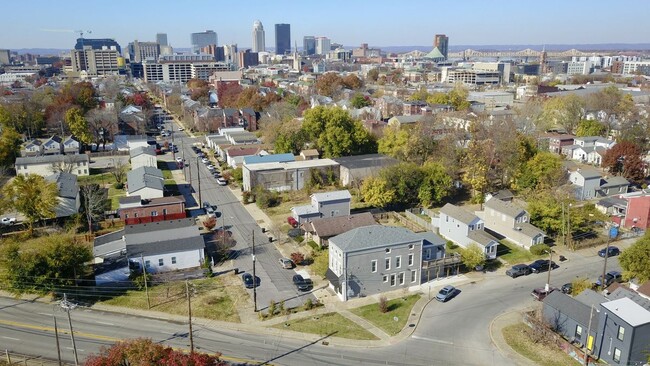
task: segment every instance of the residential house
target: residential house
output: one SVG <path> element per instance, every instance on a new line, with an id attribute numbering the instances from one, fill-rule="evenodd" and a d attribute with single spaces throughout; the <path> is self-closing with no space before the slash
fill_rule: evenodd
<path id="1" fill-rule="evenodd" d="M 243 165 L 243 162 L 246 156 L 247 157 L 257 156 L 263 154 L 269 154 L 261 148 L 261 145 L 257 145 L 251 146 L 243 145 L 245 146 L 232 146 L 226 149 L 225 148 L 226 158 L 226 162 L 231 168 L 235 169 Z"/>
<path id="2" fill-rule="evenodd" d="M 149 199 L 164 197 L 164 180 L 162 171 L 159 169 L 147 166 L 142 166 L 133 170 L 132 170 L 127 173 L 127 196 L 139 196 L 143 199 Z"/>
<path id="3" fill-rule="evenodd" d="M 598 196 L 610 196 L 614 195 L 627 193 L 630 184 L 628 180 L 621 176 L 613 176 L 608 178 L 604 178 L 601 180 L 601 184 L 599 188 L 596 192 Z"/>
<path id="4" fill-rule="evenodd" d="M 58 155 L 63 154 L 62 138 L 56 135 L 54 135 L 48 139 L 43 143 L 42 147 L 42 151 L 43 155 Z"/>
<path id="5" fill-rule="evenodd" d="M 493 193 L 487 193 L 485 196 L 485 201 L 487 201 L 492 198 L 493 198 L 508 202 L 512 202 L 514 198 L 514 194 L 509 190 L 507 189 L 503 189 Z"/>
<path id="6" fill-rule="evenodd" d="M 581 200 L 588 200 L 599 197 L 604 197 L 627 193 L 629 182 L 624 178 L 619 176 L 615 176 L 607 178 L 603 178 L 600 172 L 590 169 L 578 169 L 569 173 L 569 180 L 571 184 L 575 186 L 574 189 L 576 199 Z"/>
<path id="7" fill-rule="evenodd" d="M 79 140 L 75 137 L 71 135 L 64 139 L 62 143 L 63 153 L 67 155 L 73 154 L 79 154 L 81 150 L 81 144 Z"/>
<path id="8" fill-rule="evenodd" d="M 387 167 L 395 165 L 399 163 L 396 159 L 382 154 L 368 154 L 364 155 L 360 155 L 343 157 L 332 159 L 340 165 L 340 182 L 342 186 L 354 186 L 359 187 L 362 181 L 367 177 L 377 175 L 379 171 Z"/>
<path id="9" fill-rule="evenodd" d="M 153 137 L 145 135 L 131 135 L 129 136 L 116 136 L 116 143 L 123 144 L 129 151 L 141 147 L 156 146 L 156 139 Z"/>
<path id="10" fill-rule="evenodd" d="M 359 227 L 374 225 L 376 222 L 372 214 L 368 212 L 346 216 L 328 217 L 310 220 L 302 223 L 302 227 L 305 232 L 306 238 L 315 242 L 321 247 L 327 247 L 329 238 L 346 232 Z"/>
<path id="11" fill-rule="evenodd" d="M 559 135 L 552 135 L 548 138 L 549 142 L 549 151 L 557 154 L 561 154 L 564 147 L 569 146 L 574 144 L 574 140 L 575 136 L 567 134 L 561 134 Z"/>
<path id="12" fill-rule="evenodd" d="M 302 150 L 300 153 L 300 157 L 304 160 L 315 160 L 319 159 L 319 154 L 318 150 L 314 149 L 305 149 L 307 150 Z"/>
<path id="13" fill-rule="evenodd" d="M 477 216 L 462 208 L 448 203 L 440 209 L 440 215 L 438 223 L 439 230 L 439 234 L 446 239 L 451 241 L 464 248 L 474 244 L 483 250 L 487 259 L 495 259 L 497 256 L 497 252 L 499 241 L 491 235 L 484 231 L 484 221 Z"/>
<path id="14" fill-rule="evenodd" d="M 134 170 L 140 167 L 146 166 L 150 167 L 157 168 L 157 161 L 155 147 L 148 144 L 146 147 L 139 146 L 129 151 L 130 157 L 131 169 Z"/>
<path id="15" fill-rule="evenodd" d="M 61 171 L 67 172 L 79 176 L 85 176 L 89 175 L 89 166 L 90 160 L 88 155 L 84 154 L 76 155 L 49 155 L 25 157 L 16 158 L 15 167 L 16 173 L 21 175 L 36 174 L 45 177 L 51 175 L 56 172 Z"/>
<path id="16" fill-rule="evenodd" d="M 225 127 L 224 122 L 224 118 L 223 109 L 219 108 L 213 108 L 202 107 L 195 109 L 193 114 L 194 124 L 195 129 L 199 131 L 205 131 L 209 133 L 213 131 L 216 131 L 220 128 Z"/>
<path id="17" fill-rule="evenodd" d="M 562 151 L 570 160 L 579 161 L 596 165 L 600 165 L 607 150 L 616 145 L 615 141 L 606 139 L 599 136 L 590 136 L 588 137 L 578 137 L 574 138 L 573 145 L 568 145 L 563 147 Z"/>
<path id="18" fill-rule="evenodd" d="M 261 186 L 265 189 L 281 191 L 299 190 L 305 188 L 310 179 L 313 172 L 317 172 L 326 179 L 329 174 L 338 179 L 339 172 L 339 164 L 333 160 L 329 159 L 318 159 L 316 160 L 299 161 L 282 163 L 278 162 L 258 164 L 243 166 L 243 191 L 250 191 L 256 187 Z"/>
<path id="19" fill-rule="evenodd" d="M 25 144 L 21 150 L 21 156 L 25 157 L 38 156 L 42 155 L 43 151 L 43 142 L 38 139 L 34 139 L 29 142 Z"/>
<path id="20" fill-rule="evenodd" d="M 58 201 L 55 211 L 56 218 L 64 217 L 68 217 L 78 213 L 81 205 L 79 187 L 77 183 L 77 177 L 76 175 L 64 172 L 58 172 L 45 178 L 46 181 L 55 183 L 57 187 L 58 195 L 57 197 Z"/>
<path id="21" fill-rule="evenodd" d="M 292 207 L 291 209 L 293 217 L 300 223 L 310 220 L 327 217 L 350 216 L 350 208 L 351 196 L 348 190 L 340 190 L 329 192 L 315 193 L 311 195 L 311 203 L 307 205 Z"/>
<path id="22" fill-rule="evenodd" d="M 146 130 L 147 126 L 146 125 L 145 115 L 141 107 L 133 105 L 130 105 L 123 108 L 118 115 L 118 127 L 120 134 L 129 135 L 134 135 L 143 134 Z"/>
<path id="23" fill-rule="evenodd" d="M 193 217 L 133 225 L 126 225 L 123 229 L 95 238 L 93 252 L 97 262 L 104 262 L 95 272 L 95 280 L 98 285 L 110 283 L 127 281 L 131 268 L 141 269 L 143 264 L 148 274 L 152 274 L 194 268 L 198 268 L 205 260 L 205 244 Z M 116 262 L 119 266 L 113 266 Z"/>
<path id="24" fill-rule="evenodd" d="M 422 101 L 408 101 L 403 103 L 403 115 L 405 116 L 424 115 L 423 110 L 425 108 L 428 106 L 426 102 Z"/>
<path id="25" fill-rule="evenodd" d="M 423 120 L 424 120 L 425 116 L 421 115 L 400 115 L 392 117 L 388 120 L 388 126 L 393 126 L 399 128 L 406 126 L 411 126 Z"/>
<path id="26" fill-rule="evenodd" d="M 602 213 L 606 215 L 615 216 L 624 216 L 628 205 L 628 200 L 616 197 L 607 197 L 598 201 L 595 205 L 596 209 Z"/>
<path id="27" fill-rule="evenodd" d="M 530 214 L 525 210 L 513 202 L 507 202 L 493 198 L 484 203 L 484 211 L 475 212 L 485 223 L 485 227 L 491 231 L 501 235 L 512 242 L 527 249 L 534 245 L 545 243 L 544 242 L 545 233 L 533 225 L 529 223 Z"/>
<path id="28" fill-rule="evenodd" d="M 295 156 L 290 153 L 285 153 L 283 154 L 275 154 L 259 155 L 245 156 L 243 159 L 243 164 L 248 165 L 264 163 L 281 162 L 291 162 L 295 161 Z"/>
<path id="29" fill-rule="evenodd" d="M 240 110 L 241 116 L 242 121 L 243 119 L 244 126 L 247 130 L 253 132 L 258 130 L 258 123 L 260 116 L 259 112 L 255 112 L 252 108 L 244 108 Z"/>
<path id="30" fill-rule="evenodd" d="M 326 277 L 330 281 L 330 286 L 342 301 L 346 301 L 351 298 L 368 296 L 398 289 L 406 289 L 420 284 L 423 256 L 425 251 L 430 258 L 444 258 L 445 248 L 445 241 L 432 232 L 414 233 L 407 229 L 399 227 L 391 227 L 379 225 L 373 225 L 356 228 L 329 239 L 329 264 Z"/>
<path id="31" fill-rule="evenodd" d="M 121 197 L 119 200 L 118 214 L 121 220 L 125 221 L 127 225 L 134 224 L 183 218 L 186 217 L 185 206 L 185 200 L 183 196 L 174 196 L 148 199 L 144 199 L 136 194 L 135 196 Z"/>

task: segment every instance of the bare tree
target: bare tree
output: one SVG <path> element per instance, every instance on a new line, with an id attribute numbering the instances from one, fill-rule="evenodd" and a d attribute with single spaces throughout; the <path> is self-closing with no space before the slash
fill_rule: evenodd
<path id="1" fill-rule="evenodd" d="M 111 134 L 117 131 L 118 120 L 117 117 L 117 112 L 113 110 L 97 109 L 93 109 L 87 113 L 86 118 L 89 127 L 93 135 L 95 140 L 98 145 L 103 144 L 104 148 L 107 141 L 111 139 Z"/>
<path id="2" fill-rule="evenodd" d="M 119 159 L 115 159 L 117 160 L 113 160 L 114 164 L 112 170 L 109 172 L 112 174 L 115 179 L 117 184 L 122 184 L 125 180 L 127 172 L 127 163 Z"/>
<path id="3" fill-rule="evenodd" d="M 92 225 L 93 221 L 97 221 L 102 217 L 106 207 L 107 197 L 107 192 L 97 184 L 86 184 L 81 186 L 81 196 L 83 204 L 83 212 L 86 217 L 88 224 L 88 230 L 92 235 Z"/>
<path id="4" fill-rule="evenodd" d="M 64 155 L 63 161 L 52 163 L 50 167 L 50 171 L 54 174 L 59 172 L 66 173 L 71 173 L 75 170 L 76 164 L 74 160 L 74 155 Z"/>

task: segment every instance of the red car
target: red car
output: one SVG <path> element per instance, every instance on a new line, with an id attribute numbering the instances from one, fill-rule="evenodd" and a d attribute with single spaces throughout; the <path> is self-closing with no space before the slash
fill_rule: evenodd
<path id="1" fill-rule="evenodd" d="M 294 218 L 290 216 L 287 219 L 288 224 L 292 226 L 293 228 L 297 228 L 299 225 L 298 221 Z"/>

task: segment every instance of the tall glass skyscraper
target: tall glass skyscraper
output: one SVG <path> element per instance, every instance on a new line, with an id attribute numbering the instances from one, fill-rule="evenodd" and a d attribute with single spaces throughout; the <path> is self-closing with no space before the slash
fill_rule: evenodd
<path id="1" fill-rule="evenodd" d="M 157 33 L 156 36 L 156 42 L 161 46 L 168 46 L 167 34 L 165 33 Z"/>
<path id="2" fill-rule="evenodd" d="M 434 47 L 437 47 L 440 52 L 444 55 L 445 61 L 448 57 L 448 45 L 449 39 L 446 35 L 442 34 L 436 34 L 434 40 Z"/>
<path id="3" fill-rule="evenodd" d="M 316 41 L 314 36 L 304 36 L 303 41 L 303 53 L 306 55 L 314 55 L 316 52 Z"/>
<path id="4" fill-rule="evenodd" d="M 212 30 L 206 30 L 205 32 L 191 33 L 191 49 L 192 53 L 199 53 L 201 48 L 211 45 L 217 45 L 217 34 Z"/>
<path id="5" fill-rule="evenodd" d="M 252 52 L 265 52 L 265 34 L 264 29 L 262 23 L 258 20 L 256 20 L 253 25 L 252 38 Z"/>
<path id="6" fill-rule="evenodd" d="M 291 51 L 290 24 L 275 24 L 275 50 L 276 54 L 281 55 Z"/>

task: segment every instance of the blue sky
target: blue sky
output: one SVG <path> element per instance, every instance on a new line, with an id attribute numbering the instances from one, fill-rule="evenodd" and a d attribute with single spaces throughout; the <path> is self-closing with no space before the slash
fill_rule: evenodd
<path id="1" fill-rule="evenodd" d="M 80 29 L 93 31 L 87 38 L 115 38 L 123 47 L 135 39 L 142 41 L 153 41 L 157 32 L 167 33 L 170 44 L 176 47 L 189 47 L 190 33 L 211 29 L 217 32 L 219 44 L 236 43 L 241 47 L 250 47 L 252 24 L 257 18 L 264 24 L 267 48 L 274 45 L 274 23 L 291 23 L 292 44 L 297 40 L 300 47 L 304 35 L 327 36 L 334 42 L 350 46 L 368 42 L 371 46 L 430 45 L 436 32 L 450 36 L 450 45 L 620 43 L 650 43 L 650 2 L 646 0 L 534 0 L 445 0 L 391 0 L 346 0 L 304 1 L 274 0 L 259 1 L 219 0 L 146 0 L 124 1 L 68 0 L 62 1 L 32 0 L 28 1 L 7 1 L 2 4 L 2 27 L 0 31 L 0 48 L 73 48 L 77 35 L 70 31 Z"/>

